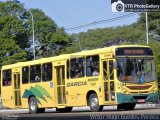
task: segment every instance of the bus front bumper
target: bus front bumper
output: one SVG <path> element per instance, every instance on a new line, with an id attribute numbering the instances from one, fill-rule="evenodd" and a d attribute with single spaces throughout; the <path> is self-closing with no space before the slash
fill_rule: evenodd
<path id="1" fill-rule="evenodd" d="M 133 94 L 135 95 L 127 94 L 117 93 L 117 100 L 118 104 L 127 103 L 143 103 L 150 102 L 154 103 L 158 102 L 159 98 L 158 97 L 158 92 L 154 93 L 146 94 Z"/>

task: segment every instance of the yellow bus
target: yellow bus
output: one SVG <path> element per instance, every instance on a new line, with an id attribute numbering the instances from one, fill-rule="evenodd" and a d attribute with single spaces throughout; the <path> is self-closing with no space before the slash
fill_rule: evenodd
<path id="1" fill-rule="evenodd" d="M 66 54 L 54 57 L 44 58 L 36 60 L 24 62 L 3 66 L 1 72 L 1 94 L 3 107 L 8 108 L 29 108 L 29 112 L 32 113 L 44 112 L 46 108 L 56 108 L 60 112 L 68 112 L 72 110 L 72 107 L 79 106 L 90 106 L 91 111 L 101 111 L 103 108 L 103 106 L 117 105 L 117 109 L 133 110 L 136 104 L 150 102 L 154 102 L 158 101 L 158 87 L 153 53 L 151 48 L 149 46 L 133 45 L 123 45 L 121 46 L 114 46 L 93 50 L 89 50 L 71 54 Z"/>

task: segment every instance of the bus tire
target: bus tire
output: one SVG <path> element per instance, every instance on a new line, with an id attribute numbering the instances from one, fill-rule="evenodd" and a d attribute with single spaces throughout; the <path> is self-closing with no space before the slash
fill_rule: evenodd
<path id="1" fill-rule="evenodd" d="M 91 95 L 90 93 L 89 100 L 89 105 L 92 112 L 102 111 L 103 107 L 104 106 L 99 105 L 99 101 L 96 93 L 92 93 Z"/>
<path id="2" fill-rule="evenodd" d="M 71 112 L 72 111 L 72 107 L 68 107 L 64 108 L 57 108 L 56 111 L 64 113 L 65 112 Z"/>
<path id="3" fill-rule="evenodd" d="M 31 97 L 29 100 L 29 113 L 34 114 L 39 112 L 39 107 L 38 109 L 37 101 L 36 97 Z"/>
<path id="4" fill-rule="evenodd" d="M 134 103 L 130 103 L 128 104 L 124 104 L 124 109 L 127 110 L 133 110 L 135 108 L 136 104 Z"/>

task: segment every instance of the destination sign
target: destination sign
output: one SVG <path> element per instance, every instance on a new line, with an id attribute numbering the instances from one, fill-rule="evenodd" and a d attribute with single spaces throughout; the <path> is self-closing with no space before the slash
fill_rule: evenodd
<path id="1" fill-rule="evenodd" d="M 127 48 L 117 48 L 116 51 L 116 56 L 127 56 L 125 55 L 130 56 L 134 56 L 132 55 L 136 56 L 139 55 L 137 56 L 143 55 L 147 55 L 152 56 L 153 54 L 152 50 L 150 49 L 152 48 L 148 48 L 136 47 L 129 47 Z"/>

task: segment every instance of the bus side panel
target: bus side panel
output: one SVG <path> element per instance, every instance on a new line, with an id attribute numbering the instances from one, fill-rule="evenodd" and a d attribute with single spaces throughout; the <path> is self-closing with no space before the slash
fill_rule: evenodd
<path id="1" fill-rule="evenodd" d="M 67 105 L 70 106 L 70 105 L 75 106 L 82 106 L 86 105 L 86 94 L 85 94 L 87 90 L 87 82 L 83 79 L 85 78 L 78 78 L 75 80 L 76 79 L 71 79 L 66 81 L 66 90 L 68 95 L 67 96 Z"/>
<path id="2" fill-rule="evenodd" d="M 51 81 L 49 82 L 33 83 L 31 83 L 27 85 L 21 85 L 24 87 L 21 87 L 22 97 L 22 104 L 23 108 L 28 108 L 29 97 L 34 96 L 37 98 L 38 103 L 38 107 L 40 108 L 51 107 L 55 107 L 55 103 L 54 90 L 54 85 L 53 87 L 54 83 Z"/>
<path id="3" fill-rule="evenodd" d="M 101 83 L 100 82 L 99 77 L 91 77 L 86 79 L 85 77 L 83 78 L 78 78 L 75 80 L 76 79 L 71 79 L 67 81 L 66 90 L 68 94 L 67 99 L 68 97 L 68 105 L 79 106 L 86 106 L 87 104 L 87 93 L 88 93 L 91 92 L 89 93 L 95 92 L 97 95 L 100 101 L 99 101 L 101 105 L 103 102 L 102 97 L 102 93 L 98 91 L 98 87 L 99 87 Z"/>
<path id="4" fill-rule="evenodd" d="M 12 86 L 5 86 L 7 87 L 2 87 L 2 92 L 1 90 L 2 94 L 1 93 L 2 96 L 2 106 L 8 108 L 14 108 L 14 100 L 13 91 L 14 91 Z"/>

